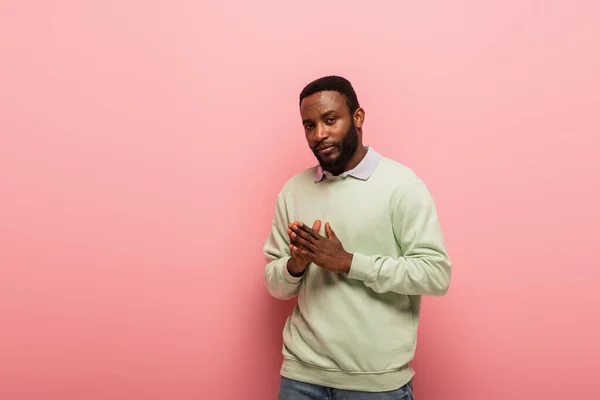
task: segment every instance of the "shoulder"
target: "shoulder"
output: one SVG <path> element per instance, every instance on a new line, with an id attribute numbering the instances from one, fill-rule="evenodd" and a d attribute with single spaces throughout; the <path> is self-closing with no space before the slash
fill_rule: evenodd
<path id="1" fill-rule="evenodd" d="M 381 156 L 380 165 L 378 169 L 379 174 L 383 180 L 397 191 L 402 191 L 416 184 L 424 183 L 419 175 L 410 167 L 395 160 Z"/>
<path id="2" fill-rule="evenodd" d="M 286 180 L 283 184 L 279 194 L 280 197 L 284 197 L 308 185 L 315 185 L 315 177 L 317 170 L 317 166 L 312 166 L 301 171 L 293 175 Z"/>
<path id="3" fill-rule="evenodd" d="M 417 172 L 408 166 L 390 158 L 382 157 L 379 170 L 381 184 L 388 186 L 391 190 L 392 199 L 394 204 L 417 203 L 425 204 L 432 201 L 430 192 L 424 180 L 419 176 Z"/>

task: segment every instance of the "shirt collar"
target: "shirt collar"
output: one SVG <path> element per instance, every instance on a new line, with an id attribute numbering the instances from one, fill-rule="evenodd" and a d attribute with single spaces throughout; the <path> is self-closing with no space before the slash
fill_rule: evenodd
<path id="1" fill-rule="evenodd" d="M 366 145 L 367 152 L 366 154 L 359 164 L 353 170 L 346 171 L 339 175 L 341 177 L 351 176 L 358 179 L 365 180 L 369 179 L 376 169 L 382 156 L 372 148 Z M 315 175 L 315 182 L 320 182 L 328 175 L 332 175 L 327 171 L 326 171 L 318 164 Z"/>

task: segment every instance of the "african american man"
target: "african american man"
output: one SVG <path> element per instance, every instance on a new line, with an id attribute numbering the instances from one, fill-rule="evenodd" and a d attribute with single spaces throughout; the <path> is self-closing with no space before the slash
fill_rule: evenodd
<path id="1" fill-rule="evenodd" d="M 451 264 L 445 245 L 435 204 L 425 183 L 409 168 L 378 153 L 374 148 L 363 145 L 363 127 L 365 113 L 350 82 L 340 76 L 327 76 L 311 82 L 300 92 L 299 107 L 307 142 L 319 163 L 290 178 L 283 186 L 277 197 L 271 232 L 264 246 L 266 264 L 264 278 L 268 292 L 275 298 L 285 300 L 297 297 L 296 303 L 283 328 L 283 360 L 279 390 L 279 400 L 329 399 L 352 400 L 414 399 L 412 362 L 415 352 L 422 295 L 441 296 L 448 292 L 451 272 Z"/>

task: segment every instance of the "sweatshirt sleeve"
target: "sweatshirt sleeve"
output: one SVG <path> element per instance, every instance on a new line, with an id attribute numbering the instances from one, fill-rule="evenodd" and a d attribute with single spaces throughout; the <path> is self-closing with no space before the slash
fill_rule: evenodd
<path id="1" fill-rule="evenodd" d="M 274 216 L 273 215 L 271 231 L 267 239 L 263 249 L 266 260 L 266 264 L 264 274 L 264 281 L 267 289 L 270 294 L 277 299 L 286 300 L 295 297 L 298 293 L 300 283 L 303 277 L 295 277 L 290 274 L 287 268 L 287 263 L 291 256 L 289 248 L 289 237 L 287 233 L 288 225 L 288 217 L 284 201 L 280 193 L 277 198 Z"/>
<path id="2" fill-rule="evenodd" d="M 393 203 L 392 216 L 393 227 L 396 240 L 402 251 L 402 257 L 394 257 L 383 255 L 369 255 L 354 253 L 350 271 L 348 277 L 363 281 L 366 286 L 379 293 L 392 292 L 409 295 L 424 295 L 441 296 L 447 293 L 449 287 L 451 272 L 451 262 L 447 253 L 434 201 L 424 182 L 420 181 L 409 186 Z"/>

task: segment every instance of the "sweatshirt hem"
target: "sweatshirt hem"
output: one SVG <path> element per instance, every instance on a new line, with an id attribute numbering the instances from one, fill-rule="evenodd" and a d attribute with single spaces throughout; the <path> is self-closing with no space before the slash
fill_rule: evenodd
<path id="1" fill-rule="evenodd" d="M 344 390 L 350 390 L 368 392 L 380 392 L 396 390 L 407 384 L 415 375 L 414 370 L 408 365 L 395 370 L 380 372 L 358 372 L 356 373 L 339 370 L 329 370 L 306 364 L 296 360 L 288 358 L 284 358 L 280 373 L 284 377 L 306 383 Z"/>

